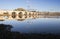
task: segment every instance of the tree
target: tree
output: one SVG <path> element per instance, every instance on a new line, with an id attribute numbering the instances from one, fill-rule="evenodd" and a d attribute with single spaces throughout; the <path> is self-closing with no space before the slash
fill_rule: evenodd
<path id="1" fill-rule="evenodd" d="M 22 8 L 18 8 L 13 11 L 26 11 L 26 10 Z"/>
<path id="2" fill-rule="evenodd" d="M 4 32 L 7 31 L 11 31 L 11 28 L 14 28 L 10 25 L 0 24 L 0 31 Z"/>

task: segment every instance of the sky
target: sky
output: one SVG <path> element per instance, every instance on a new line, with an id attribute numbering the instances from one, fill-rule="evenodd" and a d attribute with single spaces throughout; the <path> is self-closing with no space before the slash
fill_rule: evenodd
<path id="1" fill-rule="evenodd" d="M 21 8 L 30 9 L 34 9 L 38 11 L 49 11 L 60 12 L 60 0 L 0 0 L 0 9 L 7 9 L 11 10 L 17 8 Z"/>

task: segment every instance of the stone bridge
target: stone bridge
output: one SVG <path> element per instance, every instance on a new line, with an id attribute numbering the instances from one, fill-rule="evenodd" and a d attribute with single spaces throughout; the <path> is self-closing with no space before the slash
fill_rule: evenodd
<path id="1" fill-rule="evenodd" d="M 38 15 L 39 13 L 26 11 L 0 11 L 0 20 L 9 19 L 25 19 L 26 17 L 29 18 L 33 18 L 28 16 Z M 23 16 L 23 17 L 22 18 L 22 16 Z"/>

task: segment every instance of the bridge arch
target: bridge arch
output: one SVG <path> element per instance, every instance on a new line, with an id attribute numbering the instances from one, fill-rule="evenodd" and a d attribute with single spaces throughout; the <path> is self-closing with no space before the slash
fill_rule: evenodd
<path id="1" fill-rule="evenodd" d="M 16 18 L 16 12 L 12 12 L 12 18 Z"/>
<path id="2" fill-rule="evenodd" d="M 23 12 L 19 12 L 18 15 L 19 18 L 22 18 L 23 14 Z"/>

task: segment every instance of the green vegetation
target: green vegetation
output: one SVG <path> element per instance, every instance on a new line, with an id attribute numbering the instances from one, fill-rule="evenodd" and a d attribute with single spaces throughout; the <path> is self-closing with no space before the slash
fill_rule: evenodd
<path id="1" fill-rule="evenodd" d="M 18 8 L 13 11 L 26 11 L 26 10 L 22 8 Z"/>

